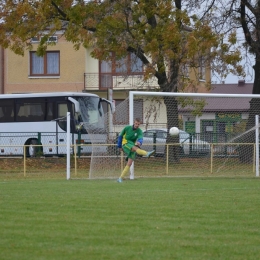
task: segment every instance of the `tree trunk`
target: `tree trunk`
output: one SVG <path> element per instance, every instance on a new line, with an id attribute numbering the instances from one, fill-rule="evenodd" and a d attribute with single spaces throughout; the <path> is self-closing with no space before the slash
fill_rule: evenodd
<path id="1" fill-rule="evenodd" d="M 252 98 L 250 102 L 249 118 L 248 119 L 246 127 L 246 132 L 241 137 L 239 141 L 239 142 L 244 143 L 254 143 L 255 141 L 255 115 L 260 115 L 260 99 L 254 98 Z M 242 145 L 239 149 L 239 157 L 241 162 L 246 163 L 251 163 L 253 160 L 254 154 L 254 150 L 252 145 Z M 256 57 L 256 63 L 254 67 L 255 72 L 255 76 L 253 88 L 253 93 L 251 94 L 260 94 L 260 62 L 258 57 Z"/>
<path id="2" fill-rule="evenodd" d="M 168 132 L 169 134 L 169 129 L 174 126 L 179 128 L 178 121 L 178 103 L 175 97 L 169 96 L 165 96 L 164 99 L 164 103 L 166 107 L 167 121 L 167 126 Z M 168 153 L 170 163 L 175 163 L 179 162 L 180 151 L 180 147 L 177 145 L 170 145 L 169 148 L 169 155 Z M 166 143 L 168 144 L 171 143 L 179 143 L 179 136 L 173 137 L 168 134 L 167 137 Z"/>

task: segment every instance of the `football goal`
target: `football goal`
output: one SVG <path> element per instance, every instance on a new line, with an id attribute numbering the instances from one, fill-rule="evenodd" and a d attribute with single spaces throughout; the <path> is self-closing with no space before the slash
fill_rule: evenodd
<path id="1" fill-rule="evenodd" d="M 137 157 L 126 178 L 134 179 L 140 177 L 171 177 L 175 176 L 196 177 L 222 176 L 226 177 L 247 176 L 259 176 L 259 133 L 260 95 L 181 93 L 173 93 L 137 91 L 129 91 L 129 97 L 117 106 L 113 115 L 108 113 L 106 119 L 107 129 L 99 133 L 97 129 L 86 129 L 91 136 L 92 148 L 91 161 L 88 175 L 78 172 L 78 177 L 97 178 L 118 178 L 126 162 L 125 155 L 118 150 L 116 145 L 118 135 L 125 125 L 132 125 L 135 118 L 140 118 L 143 132 L 143 142 L 142 149 L 149 150 L 155 150 L 155 154 L 149 158 Z M 169 136 L 170 127 L 178 127 L 180 131 L 178 136 Z"/>

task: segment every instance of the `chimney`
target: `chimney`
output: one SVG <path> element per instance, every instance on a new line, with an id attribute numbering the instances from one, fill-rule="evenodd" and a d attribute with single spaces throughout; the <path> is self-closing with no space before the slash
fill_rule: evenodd
<path id="1" fill-rule="evenodd" d="M 245 80 L 244 79 L 242 80 L 238 80 L 238 86 L 240 86 L 240 87 L 245 85 Z"/>

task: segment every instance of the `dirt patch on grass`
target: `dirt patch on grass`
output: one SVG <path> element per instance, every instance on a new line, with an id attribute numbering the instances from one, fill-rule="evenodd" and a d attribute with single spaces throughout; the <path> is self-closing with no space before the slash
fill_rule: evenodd
<path id="1" fill-rule="evenodd" d="M 40 170 L 41 169 L 46 169 L 53 170 L 57 169 L 66 168 L 66 158 L 64 157 L 57 158 L 53 157 L 47 158 L 49 157 L 43 157 L 41 158 L 26 158 L 25 162 L 23 158 L 0 158 L 0 171 L 15 170 L 20 170 L 24 169 L 24 163 L 26 164 L 26 168 L 36 169 Z M 77 158 L 76 162 L 77 164 L 77 168 L 80 169 L 84 169 L 89 168 L 90 162 L 90 158 Z M 71 157 L 71 168 L 75 168 L 75 159 Z"/>

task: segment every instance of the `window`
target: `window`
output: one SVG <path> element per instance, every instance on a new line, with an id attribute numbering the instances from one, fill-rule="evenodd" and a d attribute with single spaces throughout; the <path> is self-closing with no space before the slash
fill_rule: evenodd
<path id="1" fill-rule="evenodd" d="M 36 103 L 32 102 L 28 103 L 27 102 L 23 103 L 20 103 L 20 102 L 16 104 L 16 120 L 17 122 L 36 121 L 43 121 L 44 119 L 44 103 Z"/>
<path id="2" fill-rule="evenodd" d="M 199 79 L 201 80 L 205 80 L 205 75 L 206 71 L 205 64 L 205 60 L 202 56 L 199 60 Z"/>
<path id="3" fill-rule="evenodd" d="M 46 117 L 46 121 L 49 121 L 55 119 L 54 116 L 54 103 L 50 101 L 47 103 L 47 110 Z"/>
<path id="4" fill-rule="evenodd" d="M 30 52 L 30 75 L 33 76 L 59 76 L 60 74 L 60 52 L 58 51 L 47 51 L 43 57 L 37 55 L 36 52 Z"/>
<path id="5" fill-rule="evenodd" d="M 1 100 L 0 107 L 0 122 L 13 122 L 14 120 L 14 100 Z"/>
<path id="6" fill-rule="evenodd" d="M 47 43 L 48 41 L 48 43 L 53 42 L 57 43 L 58 39 L 58 37 L 56 36 L 52 36 L 48 37 Z"/>
<path id="7" fill-rule="evenodd" d="M 128 124 L 129 122 L 129 102 L 122 100 L 115 100 L 115 104 L 116 108 L 114 115 L 114 124 Z M 141 123 L 143 123 L 143 100 L 141 99 L 136 99 L 138 100 L 134 100 L 134 118 L 139 118 L 141 119 Z"/>
<path id="8" fill-rule="evenodd" d="M 51 42 L 55 42 L 55 44 L 58 40 L 58 36 L 52 36 L 48 37 L 48 38 L 47 42 L 50 43 Z M 32 43 L 39 43 L 41 39 L 43 36 L 39 37 L 40 36 L 34 36 L 36 37 L 32 37 L 31 40 Z"/>
<path id="9" fill-rule="evenodd" d="M 189 78 L 189 66 L 186 64 L 184 64 L 181 68 L 181 75 L 186 78 Z"/>
<path id="10" fill-rule="evenodd" d="M 155 133 L 155 131 L 145 131 L 143 134 L 143 136 L 149 138 L 153 138 Z"/>
<path id="11" fill-rule="evenodd" d="M 112 88 L 112 66 L 111 61 L 101 61 L 100 66 L 100 72 L 101 70 L 100 77 L 100 88 L 106 88 L 104 89 Z"/>
<path id="12" fill-rule="evenodd" d="M 134 74 L 134 75 L 138 74 L 142 74 L 143 70 L 143 65 L 142 61 L 134 54 L 132 53 L 119 60 L 113 60 L 112 63 L 110 61 L 111 72 L 114 74 Z"/>
<path id="13" fill-rule="evenodd" d="M 123 58 L 119 60 L 118 59 L 115 63 L 115 73 L 120 74 L 126 74 L 128 71 L 128 65 L 127 67 L 128 63 L 127 65 L 128 61 L 128 56 L 127 58 Z"/>
<path id="14" fill-rule="evenodd" d="M 135 54 L 131 53 L 130 58 L 130 72 L 133 73 L 143 72 L 143 64 L 142 62 Z"/>
<path id="15" fill-rule="evenodd" d="M 132 53 L 119 60 L 116 60 L 112 53 L 112 61 L 100 61 L 100 66 L 99 64 L 100 72 L 99 79 L 100 77 L 99 85 L 101 89 L 113 88 L 113 76 L 123 76 L 128 75 L 126 76 L 139 75 L 143 75 L 143 65 L 142 61 L 134 54 Z"/>
<path id="16" fill-rule="evenodd" d="M 59 103 L 57 108 L 58 108 L 57 111 L 58 116 L 59 120 L 58 119 L 58 124 L 62 130 L 67 131 L 67 117 L 68 107 L 67 103 Z"/>
<path id="17" fill-rule="evenodd" d="M 39 37 L 35 36 L 36 37 L 32 37 L 31 40 L 32 43 L 39 43 L 40 39 L 39 41 Z"/>
<path id="18" fill-rule="evenodd" d="M 167 133 L 163 131 L 157 131 L 157 138 L 159 138 L 166 139 L 167 137 Z"/>

